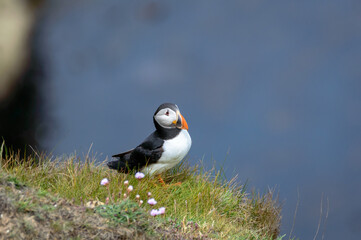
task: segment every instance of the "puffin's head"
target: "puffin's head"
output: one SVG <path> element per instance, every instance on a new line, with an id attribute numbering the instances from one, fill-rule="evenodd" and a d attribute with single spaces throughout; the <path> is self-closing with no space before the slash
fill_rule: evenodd
<path id="1" fill-rule="evenodd" d="M 184 129 L 188 130 L 188 126 L 186 121 L 182 115 L 181 114 L 177 105 L 170 103 L 164 103 L 159 106 L 155 113 L 153 117 L 156 126 L 157 128 L 157 124 L 161 127 L 167 129 L 172 129 L 176 128 L 180 129 Z"/>

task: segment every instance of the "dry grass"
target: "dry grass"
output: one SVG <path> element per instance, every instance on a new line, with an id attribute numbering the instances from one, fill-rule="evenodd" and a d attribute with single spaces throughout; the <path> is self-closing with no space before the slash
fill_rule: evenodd
<path id="1" fill-rule="evenodd" d="M 109 197 L 109 205 L 116 205 L 124 200 L 123 194 L 127 192 L 123 182 L 127 179 L 134 189 L 127 198 L 135 202 L 136 193 L 146 202 L 147 198 L 147 192 L 151 192 L 153 197 L 158 201 L 157 208 L 166 206 L 166 214 L 162 216 L 152 217 L 148 215 L 149 227 L 142 230 L 151 232 L 156 229 L 166 238 L 171 235 L 173 239 L 190 239 L 282 239 L 279 235 L 280 217 L 280 207 L 271 190 L 262 196 L 254 193 L 248 194 L 243 186 L 236 183 L 236 179 L 227 182 L 223 180 L 219 171 L 206 171 L 198 166 L 190 167 L 185 163 L 161 175 L 167 183 L 183 182 L 180 186 L 172 186 L 164 187 L 158 183 L 158 179 L 146 176 L 143 180 L 134 179 L 134 174 L 120 174 L 104 167 L 104 163 L 96 163 L 94 158 L 86 156 L 83 162 L 76 155 L 51 160 L 43 156 L 30 157 L 26 161 L 19 159 L 16 154 L 8 154 L 7 158 L 1 159 L 2 170 L 14 177 L 18 181 L 40 190 L 49 192 L 79 205 L 90 200 L 97 200 L 103 202 Z M 107 177 L 110 181 L 108 188 L 100 185 L 100 181 Z M 147 213 L 151 210 L 151 206 L 144 203 L 141 208 Z"/>

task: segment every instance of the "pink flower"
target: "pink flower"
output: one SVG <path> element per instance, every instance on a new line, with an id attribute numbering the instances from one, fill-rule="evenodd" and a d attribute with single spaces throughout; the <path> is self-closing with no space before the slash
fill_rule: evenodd
<path id="1" fill-rule="evenodd" d="M 151 216 L 157 216 L 159 214 L 158 211 L 159 210 L 153 209 L 152 209 L 150 213 Z"/>
<path id="2" fill-rule="evenodd" d="M 140 200 L 139 203 L 139 205 L 143 204 L 143 200 Z"/>
<path id="3" fill-rule="evenodd" d="M 159 208 L 158 212 L 160 213 L 158 214 L 165 214 L 165 207 L 160 207 L 162 208 Z"/>
<path id="4" fill-rule="evenodd" d="M 151 196 L 151 192 L 148 192 L 147 195 L 149 198 Z"/>
<path id="5" fill-rule="evenodd" d="M 133 187 L 134 186 L 130 185 L 129 186 L 127 189 L 127 190 L 129 194 L 132 190 L 133 192 Z"/>
<path id="6" fill-rule="evenodd" d="M 100 184 L 104 186 L 110 185 L 108 184 L 110 183 L 109 180 L 107 178 L 103 178 L 105 179 L 102 179 Z"/>
<path id="7" fill-rule="evenodd" d="M 129 183 L 129 181 L 127 179 L 125 182 L 124 180 L 124 184 L 126 187 Z"/>
<path id="8" fill-rule="evenodd" d="M 165 214 L 165 207 L 162 207 L 157 210 L 158 209 L 152 209 L 150 213 L 151 216 L 155 216 Z"/>
<path id="9" fill-rule="evenodd" d="M 145 177 L 145 174 L 140 172 L 138 172 L 135 174 L 135 178 L 137 178 L 139 180 Z"/>
<path id="10" fill-rule="evenodd" d="M 157 204 L 157 201 L 153 198 L 152 198 L 148 200 L 147 203 L 153 206 L 153 205 Z"/>
<path id="11" fill-rule="evenodd" d="M 137 201 L 138 200 L 140 199 L 140 195 L 137 194 L 136 197 Z"/>

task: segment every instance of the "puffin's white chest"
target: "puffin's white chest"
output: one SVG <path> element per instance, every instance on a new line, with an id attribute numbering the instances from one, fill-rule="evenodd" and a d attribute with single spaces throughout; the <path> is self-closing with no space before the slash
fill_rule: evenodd
<path id="1" fill-rule="evenodd" d="M 158 163 L 174 163 L 175 161 L 175 164 L 179 163 L 186 155 L 190 149 L 191 145 L 191 139 L 189 134 L 187 130 L 182 130 L 175 138 L 164 141 L 163 148 L 164 151 L 161 158 L 158 161 Z"/>
<path id="2" fill-rule="evenodd" d="M 187 130 L 182 130 L 175 138 L 164 141 L 163 148 L 164 152 L 162 154 L 161 158 L 154 164 L 152 164 L 144 169 L 144 171 L 150 174 L 157 172 L 162 172 L 169 169 L 173 167 L 181 161 L 186 155 L 189 151 L 192 143 L 191 138 Z"/>

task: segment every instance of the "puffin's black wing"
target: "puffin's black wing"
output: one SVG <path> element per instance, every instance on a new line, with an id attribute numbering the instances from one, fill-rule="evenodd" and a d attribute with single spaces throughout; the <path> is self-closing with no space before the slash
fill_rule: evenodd
<path id="1" fill-rule="evenodd" d="M 112 155 L 112 157 L 116 157 L 120 158 L 125 156 L 126 155 L 131 153 L 134 149 L 131 149 L 131 150 L 124 152 L 114 155 Z"/>
<path id="2" fill-rule="evenodd" d="M 127 173 L 132 169 L 140 169 L 150 164 L 155 163 L 159 160 L 163 152 L 163 147 L 164 140 L 159 137 L 159 136 L 156 130 L 142 143 L 134 149 L 129 151 L 114 155 L 112 156 L 119 159 L 115 161 L 112 161 L 107 164 L 109 168 L 117 170 L 123 172 Z"/>
<path id="3" fill-rule="evenodd" d="M 131 150 L 121 153 L 111 156 L 118 159 L 119 160 L 108 162 L 107 165 L 110 169 L 114 169 L 120 171 L 127 172 L 128 167 L 127 166 L 128 161 L 129 163 L 131 153 L 135 149 L 131 149 Z"/>

